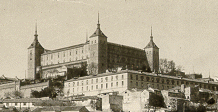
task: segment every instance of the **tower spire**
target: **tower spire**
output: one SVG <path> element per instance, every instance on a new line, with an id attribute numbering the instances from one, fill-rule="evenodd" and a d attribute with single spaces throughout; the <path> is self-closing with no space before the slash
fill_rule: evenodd
<path id="1" fill-rule="evenodd" d="M 37 29 L 37 21 L 36 19 L 35 29 L 35 33 L 34 37 L 35 35 L 35 40 L 38 40 L 37 36 L 38 38 Z"/>
<path id="2" fill-rule="evenodd" d="M 98 25 L 99 23 L 99 11 L 98 13 Z"/>
<path id="3" fill-rule="evenodd" d="M 151 28 L 151 36 L 150 37 L 153 42 L 152 30 L 152 25 Z"/>
<path id="4" fill-rule="evenodd" d="M 86 42 L 88 42 L 88 33 L 86 29 Z"/>
<path id="5" fill-rule="evenodd" d="M 97 28 L 100 29 L 99 17 L 99 11 L 98 13 L 98 21 Z"/>

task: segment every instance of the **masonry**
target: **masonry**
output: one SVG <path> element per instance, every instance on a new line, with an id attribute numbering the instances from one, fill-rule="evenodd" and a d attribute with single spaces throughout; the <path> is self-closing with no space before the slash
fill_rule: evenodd
<path id="1" fill-rule="evenodd" d="M 100 30 L 99 15 L 98 17 L 98 21 L 96 30 L 91 36 L 87 37 L 86 41 L 80 44 L 67 47 L 53 50 L 48 50 L 42 47 L 38 40 L 37 27 L 36 29 L 33 42 L 28 49 L 28 79 L 38 79 L 43 78 L 54 77 L 58 75 L 65 75 L 67 71 L 66 72 L 66 68 L 80 67 L 81 65 L 86 64 L 87 66 L 87 70 L 89 75 L 104 73 L 108 70 L 119 67 L 136 68 L 140 68 L 144 67 L 154 72 L 158 72 L 159 68 L 159 49 L 155 43 L 154 43 L 152 34 L 151 32 L 150 41 L 144 48 L 137 48 L 114 43 L 112 42 L 108 42 L 107 39 L 108 37 Z"/>

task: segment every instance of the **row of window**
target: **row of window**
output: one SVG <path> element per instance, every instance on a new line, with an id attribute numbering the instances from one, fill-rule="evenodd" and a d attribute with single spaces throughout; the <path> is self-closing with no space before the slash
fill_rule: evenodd
<path id="1" fill-rule="evenodd" d="M 117 87 L 119 86 L 119 82 L 117 82 L 116 81 L 115 86 L 113 82 L 111 83 L 109 83 L 97 85 L 94 86 L 93 84 L 90 88 L 89 86 L 78 88 L 80 87 L 74 88 L 72 88 L 72 92 L 80 92 L 94 90 L 102 89 L 106 89 L 110 88 Z M 124 86 L 124 81 L 122 81 L 121 84 L 121 86 Z M 68 92 L 71 92 L 69 90 L 68 88 Z"/>
<path id="2" fill-rule="evenodd" d="M 124 53 L 133 55 L 138 56 L 145 55 L 143 54 L 145 53 L 140 50 L 133 49 L 129 48 L 124 48 L 113 46 L 109 46 L 108 49 L 109 51 L 123 54 Z"/>
<path id="3" fill-rule="evenodd" d="M 174 88 L 174 86 L 170 86 L 166 85 L 156 84 L 156 87 L 155 84 L 146 83 L 140 82 L 142 83 L 138 82 L 133 83 L 131 80 L 130 82 L 130 87 L 135 87 L 142 88 L 146 88 L 151 87 L 157 89 L 170 89 L 170 87 Z M 166 86 L 166 87 L 165 88 L 165 86 Z"/>
<path id="4" fill-rule="evenodd" d="M 98 42 L 95 40 L 90 42 L 92 43 L 90 44 L 94 44 Z M 100 44 L 103 43 L 101 44 L 105 44 L 105 41 L 101 40 L 100 39 Z M 102 43 L 102 41 L 103 41 L 103 42 Z"/>
<path id="5" fill-rule="evenodd" d="M 99 78 L 93 79 L 84 81 L 80 81 L 76 82 L 77 81 L 73 82 L 72 83 L 73 88 L 75 86 L 80 86 L 81 85 L 82 86 L 86 84 L 86 85 L 100 82 L 106 82 L 111 81 L 118 80 L 118 76 L 107 76 L 109 77 Z M 124 75 L 121 75 L 121 79 L 124 79 Z M 72 86 L 71 85 L 71 83 L 68 83 L 68 87 Z M 110 77 L 110 81 L 109 79 Z M 66 84 L 65 86 L 67 86 Z"/>
<path id="6" fill-rule="evenodd" d="M 49 64 L 53 65 L 51 64 L 57 64 L 61 63 L 58 59 L 58 62 L 57 63 L 53 63 L 52 60 L 50 63 L 46 62 L 46 64 L 41 63 L 43 64 L 41 65 L 51 65 Z M 77 61 L 78 60 L 77 56 L 75 60 L 72 60 L 70 57 L 69 61 L 62 60 L 64 61 L 62 63 L 74 61 Z M 81 60 L 86 59 L 88 59 L 88 56 L 85 58 L 82 56 Z"/>
<path id="7" fill-rule="evenodd" d="M 133 80 L 144 81 L 149 82 L 153 82 L 165 84 L 178 85 L 184 84 L 187 85 L 199 85 L 200 88 L 207 88 L 213 90 L 215 90 L 216 86 L 215 85 L 203 84 L 199 82 L 192 82 L 184 80 L 178 80 L 163 78 L 149 76 L 145 76 L 133 74 L 130 74 L 130 79 Z"/>

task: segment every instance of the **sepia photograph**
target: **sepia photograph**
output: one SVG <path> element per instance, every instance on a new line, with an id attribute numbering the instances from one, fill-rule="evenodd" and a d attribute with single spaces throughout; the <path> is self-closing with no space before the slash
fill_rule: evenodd
<path id="1" fill-rule="evenodd" d="M 216 0 L 0 0 L 0 112 L 218 112 L 218 70 L 218 3 Z"/>

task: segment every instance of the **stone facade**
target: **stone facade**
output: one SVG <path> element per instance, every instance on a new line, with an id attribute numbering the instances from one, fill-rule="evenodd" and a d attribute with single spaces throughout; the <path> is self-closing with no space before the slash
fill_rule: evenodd
<path id="1" fill-rule="evenodd" d="M 111 73 L 104 73 L 96 75 L 81 77 L 65 81 L 64 84 L 64 95 L 67 96 L 83 95 L 90 96 L 96 95 L 100 93 L 111 92 L 116 91 L 119 93 L 121 93 L 126 90 L 135 89 L 133 88 L 142 89 L 147 89 L 150 87 L 156 89 L 162 90 L 166 90 L 179 86 L 191 87 L 195 87 L 197 85 L 201 88 L 208 89 L 212 91 L 216 91 L 214 89 L 218 87 L 217 83 L 211 82 L 209 83 L 197 80 L 185 78 L 182 79 L 177 77 L 170 76 L 144 72 L 142 73 L 137 71 L 127 70 L 123 70 L 116 73 L 109 72 Z M 181 89 L 182 92 L 185 89 Z"/>
<path id="2" fill-rule="evenodd" d="M 113 43 L 107 41 L 107 36 L 101 31 L 99 22 L 98 20 L 97 28 L 95 32 L 87 39 L 87 41 L 81 44 L 53 50 L 47 50 L 43 48 L 40 44 L 38 40 L 38 35 L 36 30 L 34 41 L 28 49 L 28 79 L 36 79 L 45 77 L 51 74 L 56 74 L 56 75 L 60 72 L 62 72 L 60 68 L 64 67 L 71 68 L 77 66 L 81 66 L 81 64 L 86 63 L 87 67 L 88 74 L 94 74 L 105 73 L 106 70 L 118 67 L 137 68 L 142 68 L 142 66 L 150 67 L 151 71 L 158 71 L 159 63 L 159 49 L 153 41 L 153 35 L 150 42 L 143 51 L 143 49 L 131 47 Z"/>
<path id="3" fill-rule="evenodd" d="M 49 81 L 47 82 L 45 82 L 33 84 L 21 86 L 21 85 L 20 81 L 14 81 L 14 82 L 3 84 L 0 85 L 0 91 L 3 91 L 1 92 L 0 93 L 0 98 L 5 98 L 5 94 L 7 93 L 11 93 L 15 91 L 21 91 L 21 94 L 22 92 L 24 98 L 29 98 L 31 95 L 31 91 L 33 90 L 40 91 L 45 88 L 48 87 L 49 87 Z"/>

